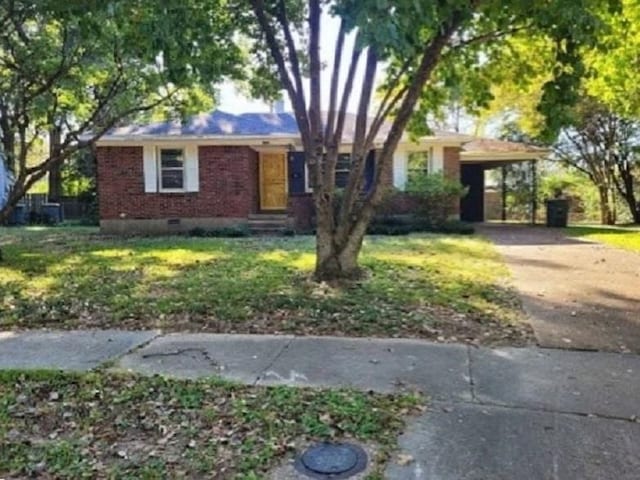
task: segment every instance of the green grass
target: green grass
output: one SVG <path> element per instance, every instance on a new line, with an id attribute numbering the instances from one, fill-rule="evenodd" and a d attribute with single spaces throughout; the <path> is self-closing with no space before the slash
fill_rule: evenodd
<path id="1" fill-rule="evenodd" d="M 102 373 L 81 374 L 5 371 L 0 373 L 0 478 L 32 477 L 70 479 L 94 478 L 141 479 L 179 478 L 220 478 L 257 479 L 297 452 L 309 441 L 352 439 L 375 446 L 377 453 L 373 475 L 380 475 L 408 415 L 419 411 L 424 400 L 415 395 L 382 395 L 343 390 L 317 390 L 282 387 L 270 388 L 239 386 L 216 380 L 187 381 Z"/>
<path id="2" fill-rule="evenodd" d="M 607 244 L 616 247 L 636 252 L 640 252 L 640 229 L 637 227 L 602 227 L 581 226 L 577 227 L 570 227 L 566 230 L 569 236 L 576 237 Z"/>
<path id="3" fill-rule="evenodd" d="M 334 286 L 312 282 L 311 276 L 315 261 L 313 237 L 224 239 L 173 237 L 147 238 L 105 238 L 88 228 L 39 229 L 0 229 L 0 241 L 5 259 L 0 265 L 0 327 L 76 328 L 80 327 L 151 328 L 221 332 L 328 334 L 356 336 L 397 336 L 522 343 L 529 335 L 512 292 L 502 286 L 508 272 L 490 243 L 478 237 L 461 237 L 423 234 L 404 237 L 367 237 L 361 259 L 369 276 L 357 284 Z"/>

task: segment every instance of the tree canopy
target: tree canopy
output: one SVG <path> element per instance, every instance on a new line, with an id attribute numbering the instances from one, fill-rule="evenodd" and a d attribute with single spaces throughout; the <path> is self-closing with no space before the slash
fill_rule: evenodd
<path id="1" fill-rule="evenodd" d="M 528 48 L 530 40 L 521 36 L 514 39 L 512 45 L 519 53 L 516 63 L 498 63 L 495 70 L 501 73 L 492 88 L 495 99 L 484 113 L 485 119 L 507 115 L 529 134 L 555 145 L 555 158 L 583 173 L 599 191 L 602 223 L 614 223 L 616 219 L 615 208 L 617 195 L 624 200 L 634 221 L 640 221 L 637 193 L 640 174 L 640 160 L 637 147 L 640 136 L 640 86 L 640 75 L 637 64 L 640 53 L 640 10 L 634 0 L 624 0 L 618 10 L 595 10 L 600 23 L 597 43 L 580 45 L 578 51 L 584 72 L 575 87 L 573 100 L 559 109 L 558 116 L 560 128 L 550 132 L 545 128 L 548 124 L 539 106 L 545 92 L 544 86 L 550 77 L 543 67 L 553 59 L 551 45 L 544 39 L 535 40 L 544 47 L 534 51 Z"/>
<path id="2" fill-rule="evenodd" d="M 136 0 L 107 2 L 76 0 L 7 0 L 0 5 L 0 137 L 7 164 L 15 178 L 7 207 L 0 211 L 0 220 L 34 183 L 84 145 L 92 143 L 111 127 L 125 120 L 132 120 L 161 107 L 179 113 L 200 109 L 213 98 L 216 83 L 228 76 L 237 77 L 243 75 L 241 49 L 228 40 L 238 32 L 238 19 L 231 15 L 224 0 L 185 0 L 178 4 L 172 1 Z M 38 141 L 51 132 L 58 132 L 49 154 L 33 165 L 26 161 Z"/>

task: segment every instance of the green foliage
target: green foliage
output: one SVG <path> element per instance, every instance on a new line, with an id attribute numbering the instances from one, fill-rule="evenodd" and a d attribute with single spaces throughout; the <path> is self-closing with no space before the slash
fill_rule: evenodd
<path id="1" fill-rule="evenodd" d="M 421 217 L 434 228 L 445 224 L 448 219 L 457 211 L 457 203 L 467 192 L 466 188 L 461 185 L 459 181 L 449 179 L 442 174 L 422 174 L 411 176 L 407 184 L 406 191 L 408 195 L 417 201 L 418 207 L 416 214 Z"/>
<path id="2" fill-rule="evenodd" d="M 229 227 L 223 227 L 212 229 L 206 229 L 199 227 L 193 228 L 187 234 L 192 237 L 208 237 L 215 238 L 219 237 L 236 238 L 249 236 L 251 234 L 247 226 L 231 226 Z"/>
<path id="3" fill-rule="evenodd" d="M 232 15 L 225 0 L 186 0 L 176 4 L 168 1 L 142 0 L 106 2 L 71 0 L 42 0 L 36 1 L 12 0 L 0 3 L 0 117 L 0 146 L 7 156 L 7 165 L 18 175 L 10 199 L 13 204 L 56 163 L 63 162 L 76 153 L 85 141 L 93 141 L 114 125 L 146 118 L 159 113 L 179 117 L 212 105 L 216 83 L 224 79 L 244 77 L 242 49 L 230 40 L 242 27 L 236 16 Z M 56 128 L 62 131 L 60 146 L 51 159 L 45 152 L 35 160 L 35 150 L 40 148 L 39 139 Z M 87 187 L 67 177 L 67 187 L 77 190 Z"/>
<path id="4" fill-rule="evenodd" d="M 640 71 L 637 67 L 638 53 L 640 49 L 640 10 L 637 0 L 623 0 L 621 12 L 615 15 L 603 14 L 608 28 L 603 32 L 601 43 L 603 48 L 593 49 L 585 54 L 589 75 L 585 82 L 585 89 L 587 93 L 609 107 L 613 111 L 626 118 L 640 118 Z"/>
<path id="5" fill-rule="evenodd" d="M 492 89 L 494 99 L 483 115 L 485 119 L 508 115 L 510 120 L 516 120 L 525 132 L 543 138 L 551 144 L 561 128 L 575 124 L 572 109 L 578 100 L 588 95 L 611 108 L 613 112 L 628 118 L 640 113 L 638 68 L 633 68 L 640 46 L 640 12 L 636 0 L 622 0 L 611 5 L 603 1 L 599 7 L 596 3 L 582 14 L 574 11 L 577 21 L 576 27 L 571 27 L 572 33 L 581 31 L 592 39 L 583 43 L 584 38 L 579 37 L 570 42 L 554 42 L 551 38 L 527 32 L 509 39 L 507 44 L 512 53 L 487 64 L 496 77 Z M 567 10 L 560 19 L 571 19 L 572 4 L 566 2 Z M 578 1 L 576 8 L 584 7 Z"/>
<path id="6" fill-rule="evenodd" d="M 473 17 L 468 21 L 459 37 L 453 41 L 454 47 L 445 52 L 422 95 L 412 126 L 422 125 L 428 113 L 433 118 L 443 114 L 446 106 L 457 103 L 472 115 L 497 104 L 502 105 L 501 111 L 513 111 L 513 107 L 525 105 L 526 113 L 534 120 L 530 124 L 538 134 L 549 140 L 570 120 L 568 109 L 579 99 L 581 80 L 588 74 L 583 55 L 591 49 L 604 47 L 601 38 L 608 30 L 607 17 L 618 11 L 618 2 L 592 1 L 570 2 L 557 0 L 548 2 L 498 1 L 482 2 Z M 503 85 L 508 85 L 515 103 L 506 103 Z M 399 55 L 392 65 L 392 72 L 402 65 L 405 57 Z M 516 93 L 527 95 L 521 99 Z"/>
<path id="7" fill-rule="evenodd" d="M 64 196 L 79 196 L 95 192 L 96 174 L 95 159 L 91 151 L 87 149 L 83 149 L 71 156 L 68 161 L 64 163 L 61 170 L 62 182 L 62 191 Z"/>
<path id="8" fill-rule="evenodd" d="M 436 225 L 419 216 L 410 215 L 408 216 L 392 216 L 376 217 L 371 223 L 367 231 L 368 235 L 387 235 L 394 236 L 425 232 L 450 234 L 455 235 L 471 235 L 475 233 L 473 226 L 464 222 L 453 220 L 448 220 L 440 224 Z"/>
<path id="9" fill-rule="evenodd" d="M 539 184 L 539 204 L 543 206 L 545 200 L 555 197 L 558 192 L 570 200 L 570 211 L 572 222 L 580 221 L 599 222 L 600 209 L 597 189 L 593 184 L 584 174 L 564 168 L 557 168 L 553 171 L 549 171 L 541 176 Z"/>

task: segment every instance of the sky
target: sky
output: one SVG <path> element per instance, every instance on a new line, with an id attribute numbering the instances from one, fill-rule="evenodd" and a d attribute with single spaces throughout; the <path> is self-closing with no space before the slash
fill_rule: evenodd
<path id="1" fill-rule="evenodd" d="M 320 43 L 321 47 L 321 59 L 325 67 L 321 77 L 323 109 L 328 109 L 329 86 L 333 63 L 333 55 L 340 24 L 340 20 L 325 13 L 322 18 Z M 248 98 L 238 93 L 233 83 L 229 82 L 222 85 L 220 89 L 220 101 L 219 108 L 224 111 L 240 113 L 253 112 L 270 112 L 270 104 Z M 344 74 L 348 67 L 348 63 L 355 36 L 350 34 L 346 39 L 341 71 L 343 75 L 342 79 L 344 82 Z M 356 111 L 359 97 L 356 93 L 358 88 L 355 88 L 348 109 L 351 113 Z M 365 62 L 361 59 L 354 86 L 361 84 Z M 289 100 L 285 93 L 285 103 L 287 112 L 291 110 Z"/>
<path id="2" fill-rule="evenodd" d="M 329 88 L 333 66 L 333 55 L 340 24 L 340 19 L 324 13 L 322 18 L 320 43 L 321 47 L 321 59 L 325 67 L 322 74 L 322 108 L 327 111 L 328 107 Z M 220 86 L 219 109 L 224 111 L 236 113 L 259 112 L 271 112 L 271 105 L 257 100 L 248 98 L 237 91 L 234 83 L 228 82 Z M 355 79 L 354 88 L 347 110 L 352 113 L 356 112 L 359 99 L 358 88 L 361 84 L 364 71 L 364 58 L 361 59 Z M 346 36 L 341 71 L 341 85 L 343 85 L 355 38 L 355 34 Z M 463 116 L 458 126 L 461 133 L 478 134 L 475 121 L 472 117 Z M 287 94 L 283 91 L 283 97 L 285 101 L 285 111 L 292 111 Z M 452 125 L 440 125 L 437 127 L 454 131 L 453 122 L 446 122 Z M 384 64 L 378 70 L 378 80 L 384 75 Z M 492 129 L 488 128 L 486 133 L 493 134 Z M 305 86 L 309 83 L 305 81 Z"/>

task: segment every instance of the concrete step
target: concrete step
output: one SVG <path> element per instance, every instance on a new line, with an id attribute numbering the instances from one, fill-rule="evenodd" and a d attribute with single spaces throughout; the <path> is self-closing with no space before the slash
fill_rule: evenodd
<path id="1" fill-rule="evenodd" d="M 253 235 L 281 235 L 288 230 L 292 228 L 293 224 L 293 219 L 285 214 L 253 214 L 248 217 L 248 225 L 250 230 Z"/>
<path id="2" fill-rule="evenodd" d="M 275 235 L 280 234 L 293 227 L 293 218 L 286 214 L 252 214 L 248 216 L 248 225 L 251 232 L 257 235 Z"/>
<path id="3" fill-rule="evenodd" d="M 271 227 L 286 227 L 290 225 L 290 221 L 288 219 L 284 220 L 249 220 L 248 224 L 250 228 Z"/>
<path id="4" fill-rule="evenodd" d="M 271 220 L 277 220 L 286 221 L 290 218 L 288 214 L 284 213 L 285 214 L 248 214 L 248 220 L 250 221 L 254 220 L 258 221 Z"/>

